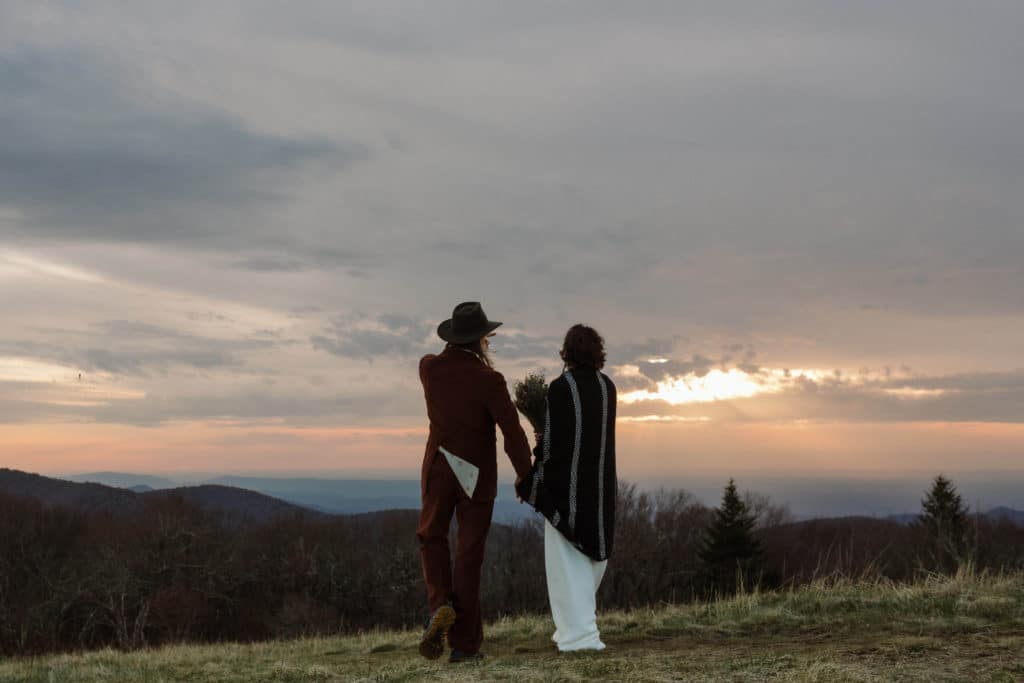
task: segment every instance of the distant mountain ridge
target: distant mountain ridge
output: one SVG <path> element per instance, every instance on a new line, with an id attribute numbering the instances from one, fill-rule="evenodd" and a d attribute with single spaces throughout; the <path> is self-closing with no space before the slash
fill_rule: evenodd
<path id="1" fill-rule="evenodd" d="M 114 514 L 134 514 L 142 511 L 147 502 L 176 495 L 203 510 L 221 512 L 234 521 L 247 520 L 265 522 L 279 517 L 301 515 L 318 518 L 328 516 L 321 512 L 303 507 L 246 489 L 217 485 L 186 486 L 137 492 L 127 488 L 120 488 L 97 483 L 73 482 L 20 471 L 2 468 L 0 472 L 0 493 L 36 500 L 46 506 L 65 507 L 86 512 L 106 512 Z"/>
<path id="2" fill-rule="evenodd" d="M 1000 506 L 988 511 L 986 514 L 987 517 L 993 520 L 1005 519 L 1019 526 L 1024 526 L 1024 511 L 1012 509 L 1004 506 Z"/>
<path id="3" fill-rule="evenodd" d="M 132 513 L 141 511 L 144 504 L 140 495 L 127 489 L 112 487 L 97 483 L 78 483 L 0 467 L 0 492 L 11 495 L 35 500 L 47 506 L 65 507 L 88 512 Z"/>
<path id="4" fill-rule="evenodd" d="M 121 488 L 130 488 L 140 485 L 147 486 L 152 489 L 162 489 L 180 487 L 182 484 L 168 478 L 151 475 L 115 472 L 93 472 L 91 473 L 74 474 L 58 477 L 64 480 L 83 483 L 96 483 Z"/>
<path id="5" fill-rule="evenodd" d="M 420 506 L 419 480 L 338 479 L 305 477 L 281 478 L 228 475 L 217 477 L 189 486 L 215 485 L 248 490 L 324 514 L 351 515 L 387 510 L 418 510 Z M 150 475 L 115 472 L 97 472 L 67 476 L 61 478 L 85 482 L 96 482 L 120 488 L 147 486 L 158 490 L 182 488 L 182 484 L 168 478 Z M 534 516 L 531 508 L 516 501 L 511 486 L 501 485 L 493 512 L 495 521 L 509 523 Z M 1024 526 L 1024 511 L 1001 505 L 983 514 L 993 520 L 1005 518 L 1016 525 Z M 908 525 L 918 517 L 917 513 L 888 514 L 884 519 Z M 818 514 L 797 519 L 827 519 L 844 515 Z"/>
<path id="6" fill-rule="evenodd" d="M 189 485 L 220 485 L 253 491 L 306 508 L 327 514 L 352 515 L 387 510 L 419 510 L 421 506 L 420 482 L 416 480 L 337 479 L 304 477 L 282 478 L 237 476 L 233 475 L 216 477 Z M 63 477 L 77 481 L 96 482 L 123 488 L 131 488 L 137 485 L 147 485 L 155 489 L 178 488 L 181 484 L 165 478 L 117 472 L 98 472 Z M 517 502 L 511 485 L 502 485 L 499 489 L 494 511 L 494 521 L 506 523 L 519 521 L 534 515 L 532 508 Z"/>
<path id="7" fill-rule="evenodd" d="M 301 478 L 272 478 L 229 476 L 213 478 L 208 483 L 234 486 L 260 492 L 290 502 L 337 514 L 354 514 L 389 509 L 420 509 L 420 483 L 416 480 L 348 480 Z"/>
<path id="8" fill-rule="evenodd" d="M 982 516 L 993 521 L 997 521 L 1004 519 L 1018 526 L 1024 526 L 1024 511 L 1014 509 L 1003 506 L 999 506 L 982 513 Z M 886 516 L 888 517 L 884 518 L 904 525 L 913 523 L 918 519 L 920 515 L 915 513 L 903 513 Z"/>

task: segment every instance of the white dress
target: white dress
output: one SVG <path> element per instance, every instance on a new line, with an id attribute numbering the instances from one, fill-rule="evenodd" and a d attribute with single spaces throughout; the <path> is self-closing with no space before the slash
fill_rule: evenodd
<path id="1" fill-rule="evenodd" d="M 596 593 L 607 567 L 607 560 L 595 561 L 585 555 L 568 542 L 564 537 L 549 521 L 545 520 L 545 562 L 547 582 L 552 615 L 556 629 L 552 638 L 561 652 L 584 650 L 604 650 L 606 645 L 601 641 L 596 621 Z"/>

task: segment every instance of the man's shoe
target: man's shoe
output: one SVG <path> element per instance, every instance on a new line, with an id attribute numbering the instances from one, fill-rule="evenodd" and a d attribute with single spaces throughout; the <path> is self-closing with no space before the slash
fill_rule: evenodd
<path id="1" fill-rule="evenodd" d="M 450 654 L 449 659 L 449 663 L 477 662 L 483 660 L 484 656 L 480 651 L 473 653 L 467 653 L 460 650 L 453 649 Z"/>
<path id="2" fill-rule="evenodd" d="M 424 657 L 431 660 L 439 658 L 443 654 L 445 641 L 448 631 L 455 621 L 456 615 L 454 609 L 448 605 L 443 605 L 434 613 L 429 622 L 419 645 L 419 653 Z"/>

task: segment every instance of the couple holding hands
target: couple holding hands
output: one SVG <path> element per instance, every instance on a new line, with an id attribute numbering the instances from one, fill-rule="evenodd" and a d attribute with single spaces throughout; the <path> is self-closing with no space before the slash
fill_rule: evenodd
<path id="1" fill-rule="evenodd" d="M 494 369 L 488 351 L 489 339 L 501 323 L 489 320 L 478 301 L 456 305 L 451 318 L 439 324 L 438 334 L 447 344 L 441 353 L 422 357 L 419 367 L 430 425 L 421 478 L 422 509 L 417 533 L 431 616 L 418 650 L 431 660 L 442 656 L 448 639 L 451 663 L 482 659 L 483 629 L 480 596 L 481 567 L 497 489 L 496 426 L 502 430 L 506 452 L 516 472 L 516 494 L 545 517 L 545 570 L 555 632 L 552 638 L 560 651 L 604 650 L 596 623 L 596 595 L 613 545 L 616 484 L 615 443 L 616 388 L 610 379 L 601 372 L 605 359 L 602 337 L 590 327 L 575 324 L 567 333 L 560 354 L 566 370 L 548 386 L 543 431 L 538 433 L 532 461 L 530 448 L 503 375 Z M 448 541 L 452 516 L 457 519 L 457 541 L 453 563 Z"/>

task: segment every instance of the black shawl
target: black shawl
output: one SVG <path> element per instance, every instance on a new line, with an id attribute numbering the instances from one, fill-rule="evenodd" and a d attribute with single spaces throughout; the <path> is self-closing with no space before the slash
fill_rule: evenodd
<path id="1" fill-rule="evenodd" d="M 589 557 L 599 561 L 609 558 L 613 547 L 616 495 L 615 432 L 616 406 L 616 389 L 611 380 L 601 372 L 588 368 L 575 368 L 555 379 L 548 388 L 546 423 L 541 439 L 534 451 L 535 457 L 531 473 L 521 481 L 517 489 L 520 496 L 548 519 L 568 541 Z"/>

